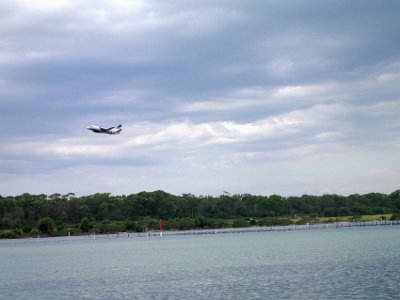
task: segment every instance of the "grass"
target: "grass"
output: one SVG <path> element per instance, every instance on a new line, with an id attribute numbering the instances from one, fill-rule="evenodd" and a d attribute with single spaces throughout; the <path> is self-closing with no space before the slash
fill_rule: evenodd
<path id="1" fill-rule="evenodd" d="M 320 223 L 340 222 L 344 222 L 361 221 L 380 221 L 381 219 L 385 220 L 389 220 L 391 218 L 392 214 L 375 214 L 377 215 L 372 215 L 352 216 L 331 217 L 319 217 L 315 218 L 318 219 Z"/>
<path id="2" fill-rule="evenodd" d="M 363 215 L 361 219 L 361 221 L 376 221 L 381 220 L 381 218 L 385 220 L 390 220 L 392 214 L 380 214 L 376 215 Z"/>

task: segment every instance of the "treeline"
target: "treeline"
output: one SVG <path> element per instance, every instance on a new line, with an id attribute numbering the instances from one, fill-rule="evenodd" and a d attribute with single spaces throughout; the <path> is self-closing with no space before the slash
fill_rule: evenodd
<path id="1" fill-rule="evenodd" d="M 245 194 L 232 194 L 225 193 L 216 197 L 210 196 L 196 196 L 191 194 L 173 195 L 163 191 L 143 192 L 126 196 L 115 196 L 108 193 L 100 193 L 87 196 L 77 197 L 73 194 L 32 195 L 27 193 L 17 196 L 0 197 L 0 228 L 4 235 L 33 235 L 39 232 L 47 234 L 53 233 L 64 234 L 78 230 L 86 232 L 94 229 L 101 232 L 130 230 L 135 231 L 141 231 L 158 227 L 158 219 L 163 218 L 168 229 L 213 228 L 265 224 L 270 218 L 301 216 L 319 216 L 330 217 L 366 215 L 375 214 L 398 214 L 400 210 L 400 189 L 388 195 L 378 193 L 344 196 L 329 194 L 320 196 L 306 195 L 299 197 L 283 197 L 278 195 L 264 196 Z M 235 220 L 230 223 L 226 220 Z M 68 226 L 72 224 L 76 227 Z"/>

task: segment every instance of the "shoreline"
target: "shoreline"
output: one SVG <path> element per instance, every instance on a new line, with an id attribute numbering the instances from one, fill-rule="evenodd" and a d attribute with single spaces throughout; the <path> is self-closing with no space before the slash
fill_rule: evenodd
<path id="1" fill-rule="evenodd" d="M 96 233 L 68 236 L 57 236 L 59 237 L 44 236 L 10 239 L 1 239 L 0 241 L 40 241 L 61 240 L 65 241 L 72 240 L 86 240 L 109 239 L 132 238 L 144 238 L 155 237 L 162 238 L 168 236 L 208 235 L 240 233 L 263 232 L 301 231 L 310 230 L 335 229 L 365 227 L 400 226 L 400 220 L 389 221 L 385 220 L 381 221 L 349 222 L 323 223 L 311 223 L 303 225 L 298 225 L 266 226 L 259 226 L 235 228 L 204 229 L 190 230 L 169 230 L 163 231 L 161 236 L 159 231 L 137 232 L 126 232 L 98 234 Z"/>

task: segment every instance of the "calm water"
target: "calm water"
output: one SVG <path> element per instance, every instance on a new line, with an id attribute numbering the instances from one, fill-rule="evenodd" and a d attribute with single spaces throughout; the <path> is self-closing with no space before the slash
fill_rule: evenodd
<path id="1" fill-rule="evenodd" d="M 400 226 L 385 227 L 330 229 L 321 230 L 210 235 L 107 239 L 53 239 L 0 241 L 0 299 L 216 299 L 400 299 Z"/>

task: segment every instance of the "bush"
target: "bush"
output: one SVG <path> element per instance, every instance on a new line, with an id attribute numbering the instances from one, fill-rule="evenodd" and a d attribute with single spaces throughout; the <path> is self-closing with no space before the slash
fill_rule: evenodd
<path id="1" fill-rule="evenodd" d="M 22 229 L 24 233 L 30 233 L 32 230 L 32 226 L 25 224 L 27 225 L 24 225 Z"/>
<path id="2" fill-rule="evenodd" d="M 195 223 L 193 219 L 185 218 L 183 219 L 181 219 L 179 223 L 179 229 L 183 230 L 187 230 L 194 229 L 196 227 Z"/>
<path id="3" fill-rule="evenodd" d="M 245 220 L 241 219 L 236 219 L 238 220 L 234 220 L 232 226 L 234 228 L 246 227 L 250 227 L 251 226 L 249 222 Z"/>
<path id="4" fill-rule="evenodd" d="M 340 207 L 338 212 L 338 216 L 348 216 L 350 215 L 350 211 L 349 208 L 345 207 Z"/>
<path id="5" fill-rule="evenodd" d="M 138 225 L 140 229 L 140 231 L 145 232 L 148 230 L 157 230 L 159 227 L 159 220 L 149 217 L 145 217 L 137 222 Z"/>
<path id="6" fill-rule="evenodd" d="M 0 238 L 4 239 L 7 238 L 17 238 L 17 236 L 13 230 L 4 230 L 0 231 Z"/>
<path id="7" fill-rule="evenodd" d="M 79 228 L 73 227 L 66 227 L 68 228 L 64 228 L 64 231 L 66 236 L 71 235 L 71 236 L 75 235 L 79 235 L 81 234 L 81 230 Z"/>
<path id="8" fill-rule="evenodd" d="M 29 236 L 34 237 L 36 237 L 40 235 L 40 231 L 38 229 L 34 228 L 33 228 L 29 234 Z"/>
<path id="9" fill-rule="evenodd" d="M 291 225 L 292 223 L 290 219 L 286 218 L 264 218 L 259 220 L 258 221 L 258 225 L 263 226 L 280 226 Z"/>
<path id="10" fill-rule="evenodd" d="M 124 226 L 118 223 L 111 223 L 108 221 L 106 221 L 101 224 L 99 229 L 101 233 L 116 233 L 124 231 Z"/>
<path id="11" fill-rule="evenodd" d="M 195 222 L 196 228 L 207 228 L 209 225 L 209 220 L 206 218 L 202 216 L 197 216 L 199 217 L 195 217 Z"/>
<path id="12" fill-rule="evenodd" d="M 55 227 L 55 223 L 53 219 L 49 217 L 45 217 L 38 220 L 38 230 L 45 234 L 50 234 L 54 231 Z"/>
<path id="13" fill-rule="evenodd" d="M 390 219 L 391 221 L 400 220 L 400 212 L 396 212 L 398 213 L 393 213 Z"/>
<path id="14" fill-rule="evenodd" d="M 63 231 L 65 227 L 65 224 L 63 222 L 59 221 L 56 222 L 56 227 L 57 231 Z"/>
<path id="15" fill-rule="evenodd" d="M 92 223 L 87 217 L 83 217 L 80 224 L 80 228 L 82 232 L 87 232 L 94 227 L 93 221 Z"/>
<path id="16" fill-rule="evenodd" d="M 142 230 L 140 226 L 135 222 L 130 220 L 124 220 L 123 224 L 125 228 L 126 231 L 128 231 L 141 232 Z"/>
<path id="17" fill-rule="evenodd" d="M 222 228 L 226 228 L 230 227 L 230 225 L 228 221 L 223 219 L 211 219 L 209 224 L 209 228 L 215 229 Z"/>
<path id="18" fill-rule="evenodd" d="M 172 219 L 167 220 L 169 221 L 164 221 L 163 225 L 163 229 L 166 230 L 188 230 L 196 228 L 195 220 L 194 219 L 186 218 L 176 218 Z"/>
<path id="19" fill-rule="evenodd" d="M 325 208 L 323 212 L 323 216 L 326 217 L 333 217 L 334 215 L 334 209 L 332 208 Z"/>

